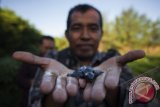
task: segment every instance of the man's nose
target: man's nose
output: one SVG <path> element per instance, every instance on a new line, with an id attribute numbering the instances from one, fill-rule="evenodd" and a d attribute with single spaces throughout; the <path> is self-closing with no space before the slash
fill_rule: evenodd
<path id="1" fill-rule="evenodd" d="M 85 28 L 84 27 L 81 37 L 81 39 L 85 40 L 89 40 L 90 38 L 90 36 L 88 30 Z"/>

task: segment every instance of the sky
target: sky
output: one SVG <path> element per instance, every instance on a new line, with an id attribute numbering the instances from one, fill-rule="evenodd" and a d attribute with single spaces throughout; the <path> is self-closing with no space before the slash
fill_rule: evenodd
<path id="1" fill-rule="evenodd" d="M 105 16 L 106 20 L 113 21 L 115 20 L 116 16 L 120 15 L 122 11 L 131 7 L 136 10 L 139 14 L 144 14 L 149 18 L 153 20 L 160 19 L 160 0 L 0 0 L 0 6 L 4 8 L 8 8 L 12 10 L 19 16 L 29 21 L 30 24 L 33 25 L 45 35 L 48 35 L 60 37 L 64 35 L 64 32 L 66 28 L 66 23 L 68 12 L 72 7 L 78 4 L 86 3 L 92 5 L 101 11 L 104 16 Z"/>

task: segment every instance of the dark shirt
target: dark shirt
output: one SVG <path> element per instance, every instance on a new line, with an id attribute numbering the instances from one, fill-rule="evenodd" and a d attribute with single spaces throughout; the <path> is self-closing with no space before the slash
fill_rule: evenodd
<path id="1" fill-rule="evenodd" d="M 50 57 L 56 59 L 60 62 L 64 64 L 67 67 L 74 70 L 80 67 L 81 66 L 79 62 L 78 58 L 75 57 L 71 52 L 69 48 L 67 48 L 59 52 L 58 53 L 58 54 L 54 56 L 49 53 L 48 52 L 47 57 Z M 65 107 L 109 107 L 106 101 L 104 101 L 99 105 L 94 104 L 94 102 L 86 102 L 84 101 L 82 96 L 83 90 L 79 89 L 79 93 L 74 97 L 72 97 L 68 98 L 67 102 L 65 103 Z M 119 53 L 117 51 L 113 50 L 109 50 L 109 51 L 105 53 L 101 53 L 97 52 L 95 56 L 94 56 L 92 61 L 90 65 L 91 66 L 96 66 L 100 64 L 104 61 L 114 56 L 119 55 Z M 128 100 L 125 100 L 127 95 L 126 94 L 126 87 L 122 87 L 119 92 L 118 99 L 119 99 L 118 104 L 119 107 L 128 107 Z M 130 71 L 127 67 L 123 67 L 122 70 L 120 77 L 120 79 L 119 83 L 122 83 L 129 80 L 133 77 Z M 43 107 L 41 103 L 42 101 L 43 100 L 39 97 L 37 97 L 40 99 L 35 100 L 31 100 L 36 98 L 31 97 L 36 95 L 34 95 L 30 94 L 31 103 L 30 106 L 35 107 Z M 37 77 L 35 78 L 39 78 L 35 83 L 37 87 L 32 87 L 33 91 L 38 88 L 40 88 L 37 86 L 41 84 L 40 83 L 41 77 Z M 42 72 L 40 69 L 39 73 L 42 77 Z M 41 93 L 39 91 L 39 96 L 42 96 L 41 95 Z"/>
<path id="2" fill-rule="evenodd" d="M 17 83 L 22 92 L 21 105 L 21 107 L 27 107 L 28 102 L 28 98 L 29 90 L 31 86 L 31 80 L 33 80 L 37 70 L 37 66 L 35 65 L 24 63 L 23 62 L 22 66 L 21 66 L 17 76 Z"/>

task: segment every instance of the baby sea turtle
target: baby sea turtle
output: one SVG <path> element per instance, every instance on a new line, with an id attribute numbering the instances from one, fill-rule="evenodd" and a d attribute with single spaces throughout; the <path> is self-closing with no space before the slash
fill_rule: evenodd
<path id="1" fill-rule="evenodd" d="M 90 66 L 83 66 L 81 67 L 73 72 L 74 73 L 68 74 L 67 75 L 67 76 L 71 76 L 72 77 L 85 79 L 90 82 L 91 82 L 96 79 L 96 77 L 103 73 L 102 71 L 95 70 Z"/>

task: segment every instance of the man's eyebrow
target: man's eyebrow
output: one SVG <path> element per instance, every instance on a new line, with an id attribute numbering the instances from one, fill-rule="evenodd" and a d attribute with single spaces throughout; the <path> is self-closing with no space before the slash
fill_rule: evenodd
<path id="1" fill-rule="evenodd" d="M 89 24 L 88 25 L 88 26 L 92 26 L 99 27 L 100 25 L 96 23 L 91 23 Z"/>
<path id="2" fill-rule="evenodd" d="M 83 24 L 78 22 L 77 23 L 73 23 L 71 24 L 72 28 L 74 26 L 83 26 Z M 97 23 L 88 23 L 87 26 L 97 26 L 97 27 L 101 25 Z"/>
<path id="3" fill-rule="evenodd" d="M 75 23 L 71 24 L 71 26 L 81 26 L 83 24 L 79 23 Z"/>
<path id="4" fill-rule="evenodd" d="M 94 26 L 98 26 L 100 24 L 94 23 L 90 23 L 87 25 Z"/>

